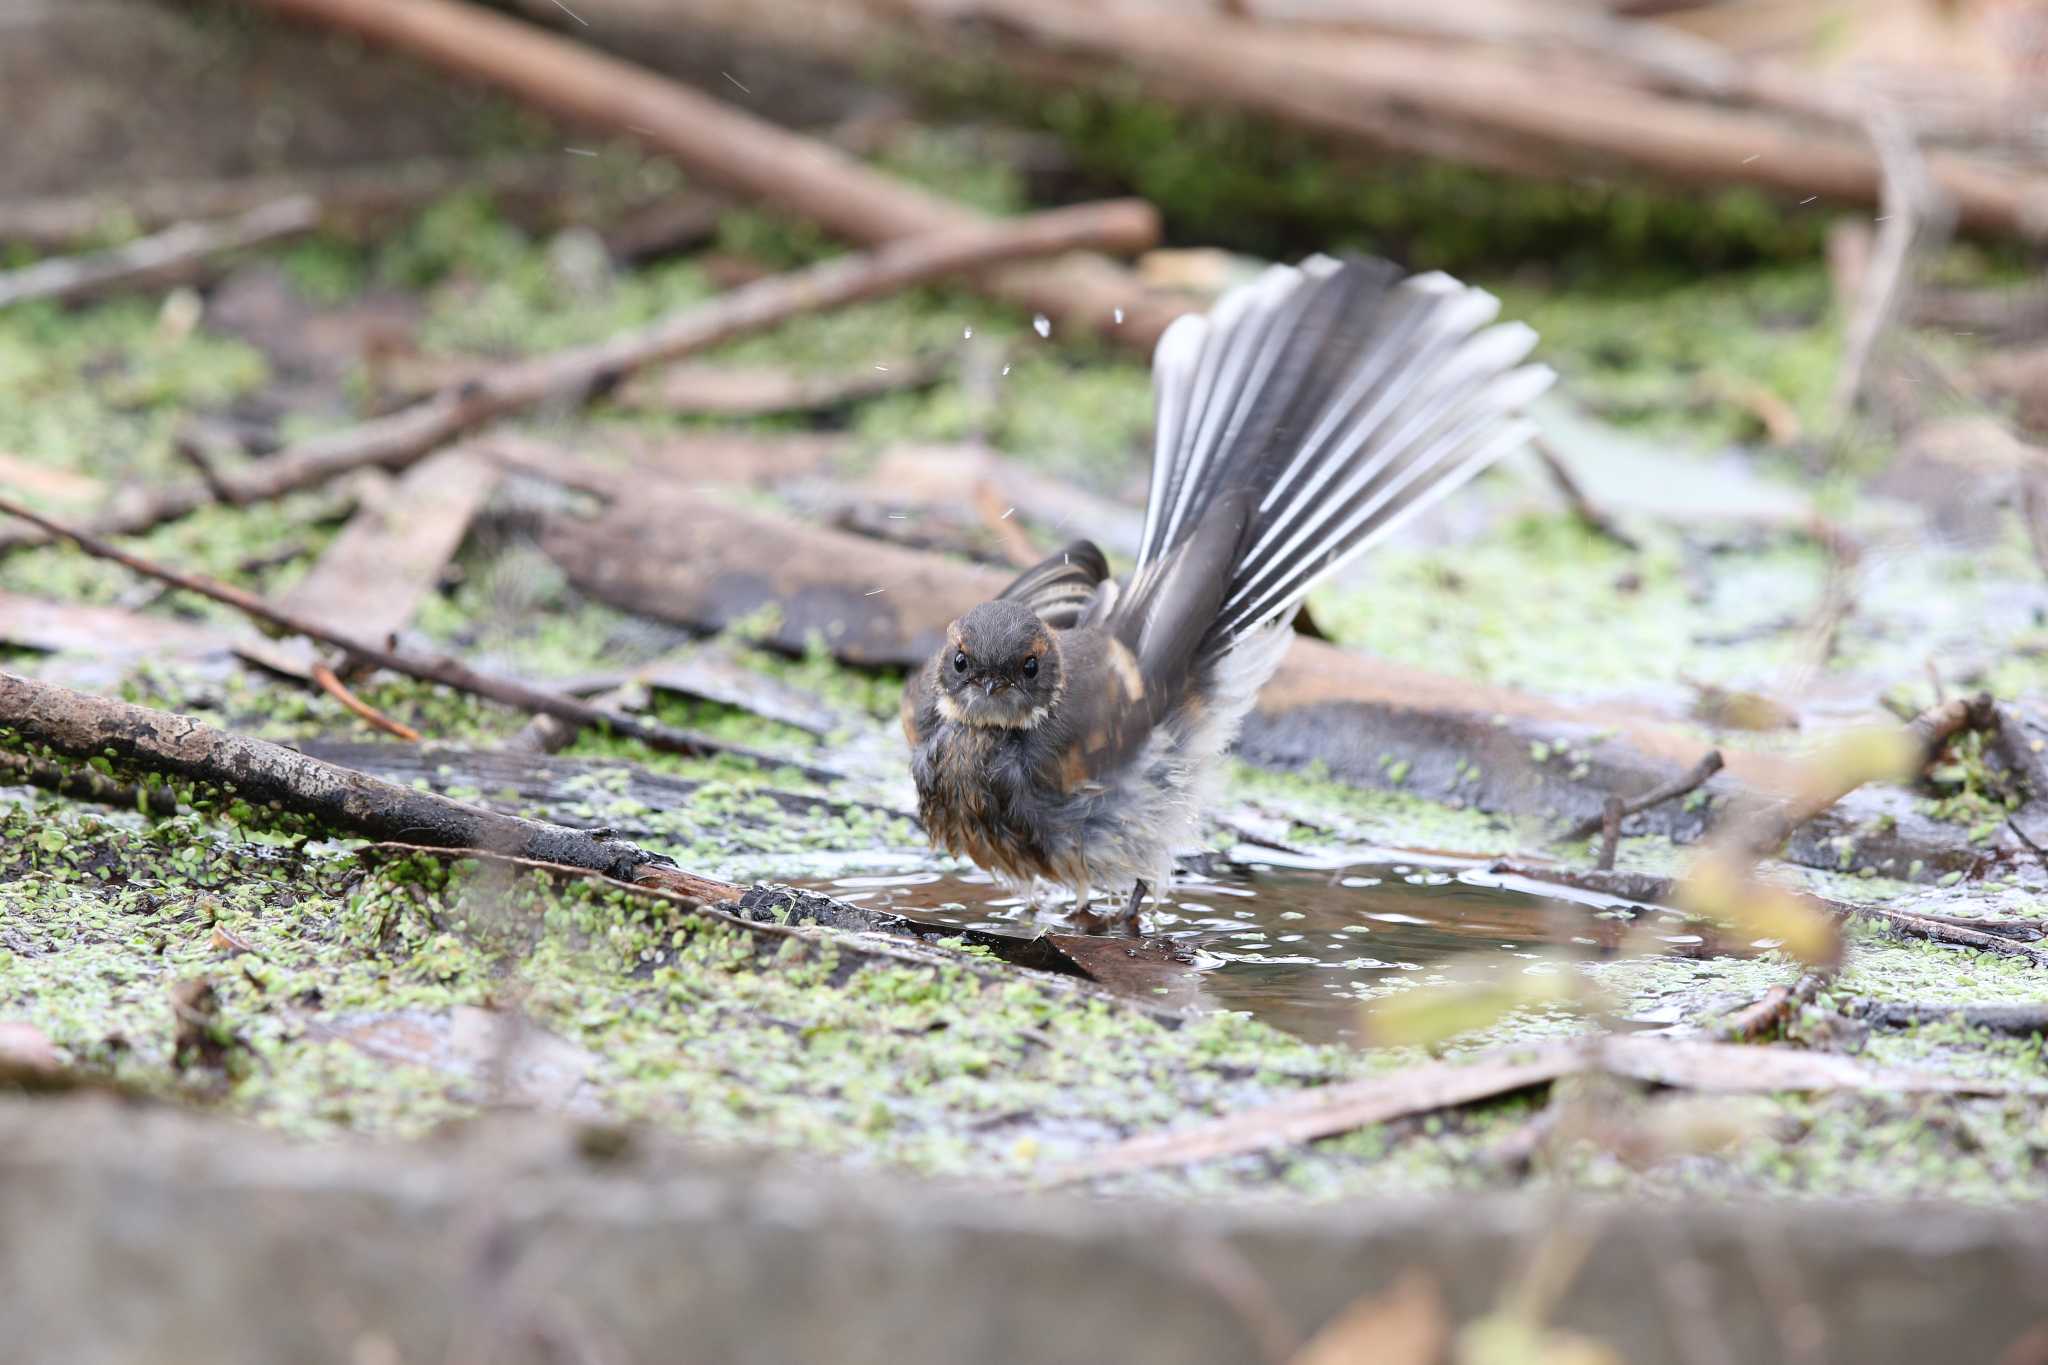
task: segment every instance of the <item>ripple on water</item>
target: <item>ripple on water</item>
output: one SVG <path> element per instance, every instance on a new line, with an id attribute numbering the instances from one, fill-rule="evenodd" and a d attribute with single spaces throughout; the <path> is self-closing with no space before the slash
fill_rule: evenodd
<path id="1" fill-rule="evenodd" d="M 1612 952 L 1626 924 L 1592 912 L 1621 902 L 1559 888 L 1557 897 L 1531 890 L 1526 882 L 1502 885 L 1483 870 L 1406 856 L 1399 862 L 1367 861 L 1318 867 L 1258 865 L 1219 878 L 1185 877 L 1175 890 L 1186 898 L 1146 915 L 1149 934 L 1173 939 L 1195 954 L 1204 1005 L 1246 1011 L 1305 1038 L 1331 1042 L 1356 1035 L 1360 1002 L 1400 976 L 1427 989 L 1446 980 L 1441 970 L 1455 965 L 1495 971 L 1549 970 L 1552 953 Z M 1028 937 L 1045 931 L 1072 932 L 1065 901 L 1035 907 L 978 871 L 957 876 L 922 870 L 852 875 L 810 883 L 817 890 L 936 924 Z M 1674 918 L 1662 938 L 1668 948 L 1699 951 L 1715 947 L 1693 925 Z"/>

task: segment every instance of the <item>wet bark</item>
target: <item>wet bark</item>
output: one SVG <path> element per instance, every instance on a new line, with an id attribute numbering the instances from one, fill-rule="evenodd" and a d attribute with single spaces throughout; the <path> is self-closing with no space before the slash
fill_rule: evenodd
<path id="1" fill-rule="evenodd" d="M 600 839 L 582 831 L 493 812 L 333 765 L 270 742 L 228 734 L 191 718 L 96 697 L 0 671 L 0 733 L 12 733 L 12 748 L 44 748 L 75 758 L 107 757 L 119 763 L 209 785 L 259 808 L 266 806 L 310 817 L 331 828 L 370 838 L 454 848 L 472 847 L 584 868 L 629 881 L 644 864 L 667 861 L 629 844 Z"/>

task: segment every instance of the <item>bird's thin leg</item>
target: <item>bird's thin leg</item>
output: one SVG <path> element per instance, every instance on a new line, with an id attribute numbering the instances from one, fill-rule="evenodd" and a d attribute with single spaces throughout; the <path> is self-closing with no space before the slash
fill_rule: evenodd
<path id="1" fill-rule="evenodd" d="M 1134 937 L 1140 936 L 1140 915 L 1144 905 L 1151 892 L 1148 883 L 1143 879 L 1137 879 L 1123 907 L 1119 917 L 1125 932 Z"/>

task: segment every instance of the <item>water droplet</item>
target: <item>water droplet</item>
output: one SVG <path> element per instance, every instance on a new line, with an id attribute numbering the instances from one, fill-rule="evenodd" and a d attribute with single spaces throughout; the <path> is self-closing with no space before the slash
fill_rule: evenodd
<path id="1" fill-rule="evenodd" d="M 1011 367 L 1007 364 L 1002 367 L 1001 375 L 1006 376 L 1010 373 Z"/>
<path id="2" fill-rule="evenodd" d="M 1125 315 L 1123 308 L 1119 306 L 1113 309 L 1113 319 L 1114 323 L 1120 325 L 1123 323 Z"/>
<path id="3" fill-rule="evenodd" d="M 1051 328 L 1051 322 L 1047 316 L 1041 313 L 1035 315 L 1033 321 L 1033 328 L 1042 339 L 1050 336 Z"/>

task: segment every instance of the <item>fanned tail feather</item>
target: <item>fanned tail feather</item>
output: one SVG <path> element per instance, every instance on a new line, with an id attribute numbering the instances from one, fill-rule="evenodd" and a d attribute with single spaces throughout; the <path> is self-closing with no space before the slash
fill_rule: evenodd
<path id="1" fill-rule="evenodd" d="M 1494 324 L 1499 305 L 1490 295 L 1437 273 L 1405 277 L 1385 262 L 1314 257 L 1297 267 L 1275 267 L 1222 300 L 1207 317 L 1185 316 L 1169 327 L 1156 349 L 1157 438 L 1147 518 L 1136 572 L 1117 612 L 1153 631 L 1162 616 L 1187 615 L 1167 628 L 1203 632 L 1180 657 L 1213 664 L 1249 633 L 1290 617 L 1313 586 L 1530 437 L 1517 410 L 1549 386 L 1547 367 L 1522 364 L 1537 340 L 1524 324 Z M 1197 613 L 1174 611 L 1176 558 L 1228 555 L 1227 585 Z"/>

